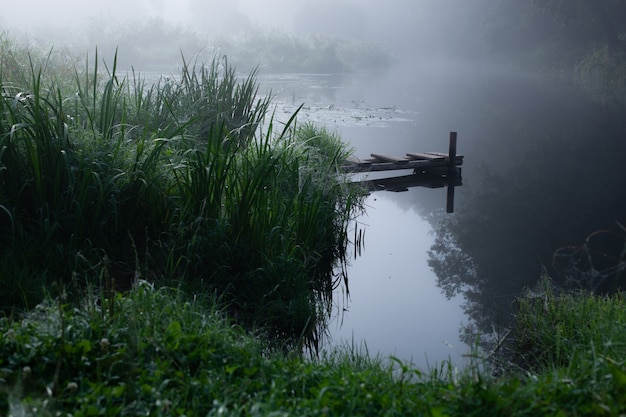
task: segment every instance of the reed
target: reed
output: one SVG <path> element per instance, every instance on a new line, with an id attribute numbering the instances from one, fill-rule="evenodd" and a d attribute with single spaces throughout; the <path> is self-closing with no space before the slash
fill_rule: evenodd
<path id="1" fill-rule="evenodd" d="M 334 268 L 345 260 L 347 220 L 359 209 L 359 190 L 345 190 L 335 168 L 326 168 L 327 160 L 317 160 L 318 148 L 314 146 L 313 140 L 345 150 L 344 158 L 349 152 L 325 132 L 308 125 L 304 127 L 288 126 L 279 134 L 274 134 L 274 124 L 271 120 L 267 129 L 241 153 L 232 153 L 228 146 L 237 146 L 234 140 L 217 149 L 209 147 L 203 152 L 196 151 L 192 164 L 180 166 L 176 174 L 183 189 L 179 194 L 188 196 L 180 216 L 190 216 L 188 220 L 181 219 L 179 223 L 192 226 L 178 228 L 185 235 L 175 240 L 189 243 L 177 259 L 186 259 L 184 276 L 205 277 L 206 282 L 228 295 L 227 302 L 238 315 L 260 318 L 264 327 L 273 329 L 276 337 L 291 344 L 306 343 L 312 349 L 319 341 L 320 333 L 332 303 L 332 294 L 337 285 Z M 343 196 L 352 193 L 353 199 L 349 200 Z M 224 259 L 232 260 L 225 265 Z"/>
<path id="2" fill-rule="evenodd" d="M 125 289 L 140 277 L 167 284 L 174 280 L 196 291 L 217 291 L 242 324 L 262 327 L 282 346 L 315 348 L 332 305 L 333 291 L 340 282 L 334 270 L 345 258 L 348 220 L 359 210 L 363 191 L 349 187 L 336 166 L 351 153 L 336 136 L 312 125 L 297 126 L 297 113 L 278 131 L 273 117 L 265 120 L 272 96 L 259 97 L 254 71 L 242 79 L 226 60 L 216 58 L 208 65 L 183 63 L 180 77 L 147 84 L 140 74 L 118 75 L 116 55 L 111 67 L 100 68 L 97 50 L 91 67 L 75 68 L 71 83 L 45 74 L 56 69 L 52 59 L 39 66 L 31 59 L 26 85 L 4 83 L 0 112 L 0 226 L 2 234 L 3 262 L 21 252 L 15 248 L 37 248 L 24 252 L 23 264 L 41 265 L 40 269 L 26 269 L 20 283 L 38 285 L 56 282 L 81 286 L 100 285 Z M 20 297 L 7 293 L 2 300 L 5 306 Z M 87 265 L 104 269 L 104 273 L 87 272 Z M 33 262 L 37 252 L 50 264 Z M 37 303 L 32 298 L 13 307 Z M 22 294 L 41 294 L 20 288 Z"/>

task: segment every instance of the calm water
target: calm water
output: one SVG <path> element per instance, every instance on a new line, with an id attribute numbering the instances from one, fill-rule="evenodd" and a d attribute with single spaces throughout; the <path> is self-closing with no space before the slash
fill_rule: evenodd
<path id="1" fill-rule="evenodd" d="M 433 243 L 432 226 L 411 207 L 414 198 L 429 198 L 428 193 L 412 190 L 401 194 L 376 192 L 367 199 L 367 213 L 358 219 L 360 226 L 365 228 L 365 250 L 348 268 L 350 299 L 345 306 L 346 310 L 332 324 L 330 330 L 333 344 L 365 344 L 370 354 L 392 355 L 425 367 L 450 359 L 458 366 L 462 363 L 462 355 L 468 351 L 467 346 L 459 340 L 459 331 L 465 319 L 461 306 L 461 296 L 448 300 L 436 285 L 436 277 L 427 264 L 427 253 Z"/>
<path id="2" fill-rule="evenodd" d="M 276 115 L 286 120 L 300 104 L 305 103 L 298 120 L 310 120 L 336 131 L 356 149 L 356 156 L 365 157 L 374 152 L 402 155 L 406 152 L 447 151 L 449 131 L 458 131 L 458 153 L 464 155 L 463 185 L 456 189 L 455 214 L 445 214 L 445 189 L 415 188 L 403 193 L 376 192 L 367 199 L 367 211 L 357 222 L 365 231 L 365 249 L 348 267 L 350 299 L 337 305 L 337 318 L 330 326 L 331 345 L 352 344 L 366 346 L 370 354 L 393 355 L 425 368 L 447 359 L 462 367 L 470 347 L 461 340 L 474 344 L 476 335 L 487 341 L 510 327 L 514 312 L 514 301 L 525 288 L 532 288 L 546 270 L 560 287 L 607 291 L 626 282 L 625 270 L 612 268 L 610 260 L 624 262 L 623 255 L 626 233 L 616 223 L 626 224 L 626 164 L 622 163 L 626 148 L 625 127 L 621 115 L 562 80 L 546 79 L 508 69 L 462 63 L 408 63 L 377 75 L 344 76 L 299 74 L 275 76 L 261 73 L 260 84 L 276 93 Z M 586 237 L 598 230 L 608 230 L 582 247 Z"/>
<path id="3" fill-rule="evenodd" d="M 462 356 L 470 349 L 458 338 L 461 327 L 466 320 L 459 295 L 448 300 L 437 285 L 436 276 L 428 265 L 428 252 L 434 241 L 433 228 L 426 216 L 445 216 L 446 192 L 444 188 L 435 190 L 414 188 L 402 193 L 375 192 L 366 199 L 366 211 L 357 221 L 357 226 L 365 231 L 365 246 L 360 257 L 352 258 L 348 267 L 349 299 L 345 301 L 344 294 L 338 294 L 337 314 L 330 326 L 330 346 L 350 344 L 368 351 L 370 355 L 394 356 L 425 368 L 449 360 L 460 366 L 465 362 Z M 420 120 L 416 105 L 420 97 L 393 93 L 392 89 L 397 87 L 386 77 L 346 79 L 330 75 L 294 74 L 277 76 L 261 75 L 260 82 L 276 94 L 277 114 L 286 118 L 301 104 L 305 103 L 298 120 L 310 120 L 324 125 L 336 132 L 354 147 L 356 156 L 365 157 L 374 152 L 402 155 L 407 152 L 447 151 L 449 131 L 444 131 L 435 139 L 420 136 Z"/>

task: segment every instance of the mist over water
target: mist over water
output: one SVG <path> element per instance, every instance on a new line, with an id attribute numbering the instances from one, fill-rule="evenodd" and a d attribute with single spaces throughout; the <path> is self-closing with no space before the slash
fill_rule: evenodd
<path id="1" fill-rule="evenodd" d="M 339 313 L 338 326 L 330 331 L 335 341 L 365 342 L 372 353 L 395 354 L 425 367 L 449 357 L 460 367 L 469 348 L 481 336 L 488 340 L 502 334 L 511 326 L 515 312 L 514 301 L 526 287 L 532 289 L 544 270 L 549 273 L 558 287 L 608 291 L 621 283 L 619 274 L 590 282 L 588 264 L 572 272 L 571 264 L 581 261 L 573 256 L 565 259 L 566 269 L 554 261 L 564 247 L 579 248 L 589 234 L 602 229 L 619 232 L 616 221 L 622 220 L 625 206 L 623 187 L 626 174 L 620 155 L 624 129 L 619 117 L 598 105 L 568 79 L 556 79 L 500 63 L 434 60 L 430 62 L 407 60 L 392 66 L 386 74 L 371 80 L 364 76 L 348 78 L 329 95 L 321 98 L 324 103 L 333 102 L 337 116 L 318 119 L 339 130 L 343 139 L 353 145 L 359 158 L 376 152 L 400 155 L 408 151 L 446 151 L 448 130 L 459 131 L 459 153 L 464 155 L 463 185 L 456 190 L 455 214 L 444 215 L 445 193 L 440 190 L 411 190 L 403 194 L 375 193 L 370 198 L 367 212 L 361 221 L 366 231 L 364 255 L 351 263 L 350 274 L 351 299 L 344 314 Z M 346 124 L 340 115 L 354 102 L 364 109 L 392 106 L 403 111 L 408 120 L 391 120 L 383 126 Z M 590 251 L 618 260 L 624 243 L 623 237 L 612 240 L 613 249 L 591 240 Z"/>
<path id="2" fill-rule="evenodd" d="M 374 69 L 360 63 L 349 71 L 271 72 L 273 62 L 246 62 L 246 55 L 236 51 L 241 63 L 251 68 L 260 65 L 259 80 L 262 90 L 276 93 L 277 118 L 285 120 L 304 102 L 299 119 L 326 125 L 354 147 L 356 156 L 366 157 L 373 152 L 401 155 L 406 152 L 446 151 L 448 131 L 459 132 L 459 153 L 465 156 L 462 186 L 456 189 L 455 214 L 445 215 L 445 190 L 412 189 L 403 194 L 375 193 L 367 199 L 367 212 L 356 222 L 365 229 L 365 251 L 350 264 L 350 300 L 344 305 L 338 305 L 337 322 L 330 327 L 333 343 L 365 341 L 371 353 L 392 354 L 423 366 L 452 357 L 455 364 L 462 364 L 467 341 L 476 335 L 494 335 L 511 323 L 513 301 L 525 287 L 532 287 L 545 268 L 559 286 L 609 291 L 624 282 L 623 272 L 591 282 L 587 274 L 595 265 L 580 265 L 574 255 L 554 261 L 554 253 L 565 247 L 579 247 L 592 232 L 604 229 L 618 232 L 626 214 L 623 106 L 591 90 L 593 70 L 584 84 L 568 73 L 551 70 L 549 58 L 537 59 L 537 64 L 524 65 L 524 48 L 542 41 L 537 34 L 517 36 L 515 24 L 521 2 L 439 0 L 347 1 L 188 1 L 84 2 L 66 0 L 50 3 L 27 0 L 11 3 L 1 0 L 3 11 L 0 27 L 60 47 L 66 43 L 78 57 L 97 45 L 103 49 L 107 38 L 156 18 L 155 37 L 170 25 L 181 29 L 172 33 L 199 35 L 181 46 L 175 39 L 160 40 L 159 48 L 174 57 L 201 51 L 227 53 L 226 39 L 252 37 L 268 29 L 293 37 L 321 36 L 340 40 L 327 45 L 330 52 L 354 39 L 389 53 L 390 63 Z M 149 60 L 134 64 L 134 59 L 153 56 L 150 48 L 138 48 L 127 54 L 122 43 L 119 56 L 136 68 L 150 70 Z M 555 56 L 568 48 L 552 51 L 547 46 L 531 51 L 536 55 Z M 616 245 L 596 251 L 614 254 Z M 272 61 L 290 58 L 272 54 Z"/>
<path id="3" fill-rule="evenodd" d="M 325 347 L 353 346 L 372 355 L 394 356 L 425 369 L 449 360 L 456 366 L 464 366 L 469 348 L 460 338 L 461 329 L 466 320 L 462 307 L 463 300 L 460 295 L 448 299 L 437 286 L 437 278 L 428 265 L 428 252 L 434 242 L 437 219 L 445 217 L 446 189 L 415 188 L 403 193 L 375 192 L 366 199 L 366 212 L 355 220 L 354 228 L 365 233 L 363 253 L 348 261 L 349 297 L 340 289 L 336 297 L 339 301 L 329 328 L 330 337 Z M 397 65 L 381 76 L 363 75 L 346 77 L 329 82 L 326 76 L 292 75 L 288 77 L 267 75 L 261 77 L 262 82 L 271 84 L 277 91 L 276 102 L 292 111 L 292 101 L 304 103 L 301 118 L 325 125 L 336 132 L 355 149 L 355 155 L 364 158 L 376 152 L 401 156 L 408 152 L 447 151 L 449 131 L 443 129 L 436 136 L 423 133 L 431 121 L 423 119 L 419 111 L 423 98 L 420 77 L 406 77 L 407 73 L 416 74 L 412 66 Z M 369 177 L 393 176 L 388 173 L 373 173 Z M 285 118 L 292 112 L 279 110 L 278 114 Z"/>

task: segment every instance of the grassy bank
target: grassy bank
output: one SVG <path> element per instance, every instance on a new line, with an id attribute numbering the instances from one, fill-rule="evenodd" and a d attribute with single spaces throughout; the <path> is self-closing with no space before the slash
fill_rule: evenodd
<path id="1" fill-rule="evenodd" d="M 116 56 L 104 67 L 98 54 L 81 66 L 68 66 L 51 56 L 39 59 L 3 38 L 1 54 L 0 157 L 0 307 L 6 312 L 28 310 L 41 301 L 45 290 L 55 295 L 68 290 L 78 301 L 89 286 L 110 291 L 127 291 L 139 278 L 162 285 L 174 284 L 193 292 L 217 292 L 230 314 L 245 325 L 262 327 L 279 345 L 315 347 L 331 310 L 333 290 L 344 282 L 334 269 L 346 259 L 348 221 L 360 208 L 362 191 L 350 185 L 336 167 L 351 153 L 334 134 L 310 124 L 297 125 L 295 115 L 285 124 L 277 124 L 269 113 L 271 97 L 259 96 L 254 72 L 242 80 L 225 58 L 195 66 L 182 61 L 181 76 L 147 84 L 139 74 L 118 75 Z"/>
<path id="2" fill-rule="evenodd" d="M 263 339 L 226 320 L 212 297 L 190 297 L 178 290 L 163 288 L 155 290 L 147 283 L 140 283 L 129 295 L 106 298 L 94 293 L 78 305 L 48 298 L 22 320 L 0 319 L 0 404 L 2 415 L 78 416 L 95 415 L 260 415 L 467 416 L 622 415 L 626 410 L 626 368 L 623 342 L 626 311 L 623 297 L 599 297 L 580 294 L 557 297 L 547 293 L 547 298 L 523 297 L 516 328 L 521 336 L 512 347 L 526 354 L 526 368 L 511 367 L 506 375 L 496 378 L 490 375 L 489 366 L 478 359 L 465 370 L 455 370 L 444 364 L 425 372 L 394 360 L 368 356 L 366 351 L 347 346 L 312 361 L 268 349 Z"/>

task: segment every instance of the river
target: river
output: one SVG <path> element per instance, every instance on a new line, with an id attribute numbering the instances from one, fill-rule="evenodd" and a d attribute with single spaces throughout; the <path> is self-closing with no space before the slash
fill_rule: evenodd
<path id="1" fill-rule="evenodd" d="M 403 193 L 375 192 L 365 200 L 366 210 L 353 227 L 360 227 L 365 232 L 364 248 L 360 256 L 352 257 L 347 268 L 349 283 L 349 296 L 346 301 L 343 293 L 338 295 L 337 313 L 330 324 L 328 346 L 350 346 L 374 356 L 393 356 L 425 369 L 449 361 L 460 367 L 465 361 L 463 357 L 470 349 L 458 336 L 465 318 L 462 307 L 462 297 L 447 298 L 437 286 L 436 276 L 428 265 L 428 252 L 434 241 L 433 225 L 424 217 L 445 214 L 446 190 L 413 188 Z M 420 126 L 423 122 L 419 116 L 417 106 L 421 97 L 404 94 L 400 97 L 390 89 L 399 87 L 391 84 L 387 74 L 351 78 L 324 74 L 261 75 L 259 79 L 261 85 L 273 91 L 278 115 L 285 118 L 303 104 L 298 120 L 319 123 L 336 132 L 355 149 L 355 156 L 366 157 L 375 152 L 402 155 L 407 152 L 447 151 L 449 131 L 441 130 L 439 137 L 421 138 Z"/>
<path id="2" fill-rule="evenodd" d="M 384 73 L 341 76 L 326 74 L 259 74 L 260 85 L 275 94 L 276 118 L 285 120 L 303 103 L 298 120 L 319 123 L 336 132 L 355 149 L 355 156 L 366 157 L 371 153 L 403 154 L 407 152 L 447 151 L 449 131 L 458 131 L 458 153 L 465 156 L 462 186 L 457 188 L 454 214 L 445 214 L 446 194 L 444 189 L 413 188 L 403 193 L 375 192 L 366 199 L 366 211 L 355 223 L 365 231 L 364 250 L 348 264 L 349 298 L 339 303 L 329 329 L 329 347 L 348 345 L 384 357 L 393 356 L 427 370 L 448 361 L 463 368 L 471 356 L 485 356 L 489 345 L 482 342 L 497 338 L 513 325 L 515 298 L 535 285 L 544 270 L 554 276 L 555 285 L 587 289 L 612 288 L 624 280 L 623 271 L 614 275 L 596 265 L 580 266 L 578 250 L 592 232 L 605 229 L 611 243 L 599 242 L 594 251 L 618 259 L 625 240 L 619 224 L 624 224 L 626 169 L 619 156 L 624 154 L 623 126 L 617 117 L 568 83 L 482 64 L 435 62 L 424 63 L 408 62 Z M 600 271 L 598 283 L 588 281 L 592 271 Z M 594 151 L 599 158 L 585 158 Z"/>

